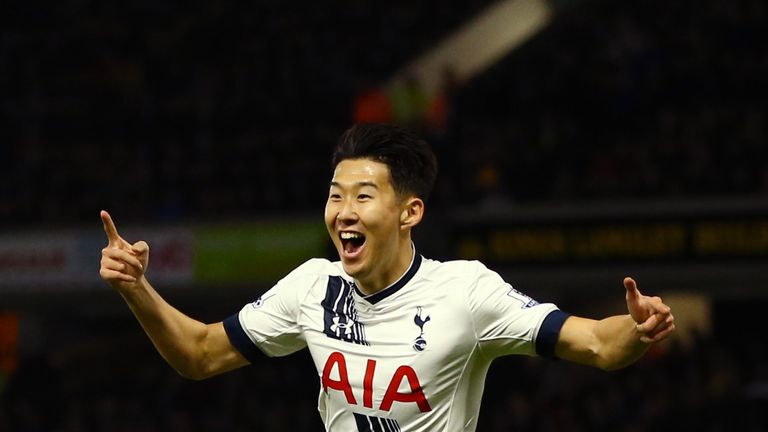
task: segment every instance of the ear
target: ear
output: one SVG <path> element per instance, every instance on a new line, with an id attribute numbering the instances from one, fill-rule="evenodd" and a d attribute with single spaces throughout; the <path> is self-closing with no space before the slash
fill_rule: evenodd
<path id="1" fill-rule="evenodd" d="M 401 228 L 412 228 L 422 221 L 425 209 L 425 204 L 420 198 L 414 197 L 410 197 L 404 201 L 400 217 L 400 224 Z"/>

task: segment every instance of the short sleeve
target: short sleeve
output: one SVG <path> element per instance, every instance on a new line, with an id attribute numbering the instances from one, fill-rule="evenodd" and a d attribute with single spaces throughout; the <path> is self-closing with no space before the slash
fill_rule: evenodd
<path id="1" fill-rule="evenodd" d="M 254 362 L 262 352 L 271 357 L 284 356 L 290 354 L 306 347 L 306 343 L 298 321 L 301 308 L 301 303 L 318 277 L 317 275 L 303 274 L 296 269 L 255 301 L 246 305 L 237 313 L 232 315 L 224 320 L 224 328 L 232 344 L 249 362 Z"/>
<path id="2" fill-rule="evenodd" d="M 468 292 L 470 310 L 473 320 L 477 339 L 482 351 L 493 357 L 511 354 L 538 355 L 552 356 L 561 325 L 567 316 L 553 304 L 549 303 L 541 304 L 517 290 L 503 280 L 497 273 L 490 270 L 480 263 L 476 263 L 476 272 L 473 285 Z"/>

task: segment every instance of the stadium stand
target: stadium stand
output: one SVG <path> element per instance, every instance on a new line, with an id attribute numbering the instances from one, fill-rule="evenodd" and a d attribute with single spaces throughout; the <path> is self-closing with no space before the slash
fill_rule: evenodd
<path id="1" fill-rule="evenodd" d="M 92 219 L 93 208 L 108 207 L 132 220 L 147 221 L 247 216 L 266 211 L 299 211 L 317 208 L 323 197 L 329 150 L 337 135 L 351 122 L 354 94 L 368 84 L 382 80 L 485 4 L 480 1 L 445 4 L 396 2 L 368 8 L 349 1 L 320 6 L 308 3 L 304 13 L 276 1 L 248 5 L 221 2 L 198 9 L 137 2 L 130 6 L 69 1 L 47 11 L 19 3 L 3 16 L 2 61 L 2 155 L 0 220 L 7 224 L 74 223 Z M 450 124 L 443 135 L 429 135 L 440 151 L 445 173 L 440 195 L 451 203 L 473 203 L 493 195 L 510 202 L 727 194 L 764 194 L 766 190 L 765 110 L 764 5 L 750 0 L 722 6 L 718 1 L 691 8 L 684 2 L 668 7 L 654 0 L 624 5 L 584 1 L 576 13 L 562 12 L 547 30 L 478 79 L 449 93 Z M 131 171 L 130 181 L 110 173 Z"/>

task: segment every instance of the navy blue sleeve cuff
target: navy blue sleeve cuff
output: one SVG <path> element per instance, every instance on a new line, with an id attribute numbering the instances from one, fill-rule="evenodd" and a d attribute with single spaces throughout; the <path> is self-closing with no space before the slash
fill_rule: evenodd
<path id="1" fill-rule="evenodd" d="M 225 331 L 231 343 L 250 363 L 256 362 L 261 355 L 261 351 L 257 347 L 246 334 L 239 321 L 238 312 L 224 319 L 223 323 Z"/>
<path id="2" fill-rule="evenodd" d="M 538 334 L 535 345 L 536 351 L 539 356 L 555 359 L 555 349 L 559 336 L 560 331 L 565 321 L 571 315 L 559 310 L 554 310 L 547 315 L 541 325 Z"/>

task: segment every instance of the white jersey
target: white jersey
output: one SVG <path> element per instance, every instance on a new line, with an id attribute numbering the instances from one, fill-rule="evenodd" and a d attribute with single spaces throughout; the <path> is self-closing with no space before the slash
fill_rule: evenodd
<path id="1" fill-rule="evenodd" d="M 321 259 L 310 260 L 293 271 L 257 300 L 224 321 L 226 331 L 234 346 L 251 362 L 262 352 L 270 356 L 284 356 L 308 346 L 317 369 L 321 384 L 318 407 L 327 431 L 475 431 L 486 374 L 493 358 L 508 354 L 541 355 L 552 356 L 559 331 L 567 316 L 551 304 L 540 304 L 506 284 L 498 274 L 475 261 L 438 262 L 415 255 L 409 270 L 393 285 L 370 296 L 363 295 L 339 263 Z"/>

